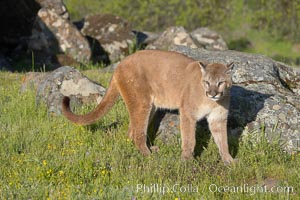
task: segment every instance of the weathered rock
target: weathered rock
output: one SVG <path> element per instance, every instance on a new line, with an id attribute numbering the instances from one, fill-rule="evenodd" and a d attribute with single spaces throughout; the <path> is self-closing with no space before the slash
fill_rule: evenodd
<path id="1" fill-rule="evenodd" d="M 63 18 L 53 11 L 48 9 L 44 9 L 39 10 L 34 27 L 32 31 L 32 35 L 28 45 L 30 50 L 33 50 L 36 54 L 41 56 L 45 54 L 45 57 L 63 53 L 71 57 L 77 61 L 81 62 L 85 62 L 89 60 L 91 56 L 91 52 L 87 41 L 76 28 L 76 27 L 67 20 Z"/>
<path id="2" fill-rule="evenodd" d="M 145 47 L 150 44 L 154 42 L 160 37 L 161 33 L 157 33 L 144 31 L 140 32 L 142 31 L 133 31 L 136 36 L 138 45 L 140 47 Z"/>
<path id="3" fill-rule="evenodd" d="M 48 73 L 44 72 L 29 72 L 25 74 L 22 79 L 22 86 L 21 84 L 20 92 L 24 92 L 31 89 L 36 90 L 38 86 L 43 79 L 46 75 Z"/>
<path id="4" fill-rule="evenodd" d="M 61 0 L 36 0 L 42 8 L 46 8 L 54 12 L 58 15 L 67 20 L 70 18 L 69 14 L 65 5 L 63 1 Z"/>
<path id="5" fill-rule="evenodd" d="M 84 20 L 83 26 L 81 30 L 82 34 L 89 38 L 90 43 L 93 50 L 93 59 L 96 61 L 106 61 L 105 53 L 111 63 L 118 61 L 123 58 L 128 54 L 130 48 L 133 44 L 135 39 L 130 23 L 120 17 L 109 14 L 102 14 L 104 15 L 98 14 L 100 15 L 93 15 L 87 16 Z"/>
<path id="6" fill-rule="evenodd" d="M 213 31 L 206 27 L 200 27 L 202 28 L 198 28 L 190 33 L 193 39 L 199 43 L 204 49 L 211 50 L 227 50 L 228 48 L 226 43 L 224 40 L 217 32 Z"/>
<path id="7" fill-rule="evenodd" d="M 231 101 L 229 119 L 229 134 L 239 137 L 246 128 L 250 134 L 256 131 L 259 133 L 263 129 L 268 140 L 273 141 L 278 139 L 281 141 L 283 149 L 289 152 L 300 151 L 300 72 L 284 64 L 263 56 L 259 55 L 230 51 L 209 51 L 201 49 L 193 49 L 181 46 L 171 49 L 185 54 L 195 59 L 211 62 L 229 63 L 234 61 L 235 65 L 233 76 L 234 85 L 231 90 Z M 169 113 L 162 119 L 158 132 L 165 138 L 179 133 L 178 125 L 179 121 L 178 115 Z"/>
<path id="8" fill-rule="evenodd" d="M 148 39 L 147 33 L 143 34 L 142 32 L 138 34 L 139 38 L 143 43 L 143 38 L 149 45 L 145 49 L 156 49 L 167 50 L 177 45 L 186 46 L 192 48 L 202 48 L 210 50 L 227 50 L 228 48 L 225 42 L 221 36 L 216 32 L 209 29 L 205 27 L 199 28 L 190 33 L 189 33 L 182 27 L 170 27 L 159 36 L 152 37 L 151 39 L 158 37 L 155 41 L 152 41 Z"/>
<path id="9" fill-rule="evenodd" d="M 173 46 L 180 45 L 186 46 L 192 48 L 196 48 L 198 47 L 196 42 L 192 39 L 191 35 L 182 27 L 170 27 L 162 33 L 160 37 L 152 43 L 147 46 L 146 49 L 154 49 L 167 50 Z"/>
<path id="10" fill-rule="evenodd" d="M 105 93 L 105 88 L 98 84 L 90 80 L 79 72 L 79 71 L 73 68 L 68 66 L 63 67 L 59 68 L 48 74 L 41 80 L 38 86 L 36 98 L 37 104 L 44 102 L 46 103 L 48 110 L 49 114 L 60 115 L 61 113 L 61 105 L 63 96 L 69 96 L 73 102 L 82 103 L 100 102 Z"/>

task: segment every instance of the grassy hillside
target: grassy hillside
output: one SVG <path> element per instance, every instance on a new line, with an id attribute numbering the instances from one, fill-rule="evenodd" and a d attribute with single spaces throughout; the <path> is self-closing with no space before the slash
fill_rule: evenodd
<path id="1" fill-rule="evenodd" d="M 262 137 L 263 133 L 254 132 L 245 137 L 240 139 L 237 156 L 239 162 L 232 166 L 224 166 L 220 159 L 216 145 L 211 139 L 199 158 L 186 162 L 180 161 L 180 136 L 175 138 L 166 144 L 159 140 L 155 142 L 160 148 L 160 152 L 154 154 L 147 158 L 141 156 L 126 135 L 128 124 L 128 116 L 124 105 L 121 99 L 108 114 L 95 125 L 86 127 L 73 125 L 61 116 L 48 116 L 44 106 L 35 107 L 35 93 L 32 89 L 24 93 L 19 92 L 20 84 L 23 74 L 0 72 L 0 199 L 174 199 L 295 199 L 299 199 L 300 186 L 299 179 L 300 154 L 289 155 L 281 151 L 277 143 L 269 144 Z M 84 71 L 90 78 L 106 85 L 111 74 L 99 74 L 94 71 Z M 92 106 L 85 106 L 81 112 L 87 112 Z M 265 191 L 265 185 L 270 189 Z"/>

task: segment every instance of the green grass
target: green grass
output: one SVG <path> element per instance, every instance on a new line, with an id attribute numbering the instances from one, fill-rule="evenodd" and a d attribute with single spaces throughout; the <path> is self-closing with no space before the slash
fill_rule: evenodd
<path id="1" fill-rule="evenodd" d="M 156 144 L 160 147 L 160 151 L 146 158 L 141 155 L 127 137 L 128 117 L 124 104 L 121 99 L 108 114 L 95 125 L 86 127 L 73 125 L 61 116 L 48 116 L 45 106 L 35 107 L 35 91 L 19 92 L 22 74 L 0 72 L 0 199 L 299 199 L 300 185 L 300 175 L 299 171 L 300 161 L 300 154 L 289 155 L 281 151 L 277 143 L 270 144 L 265 141 L 259 132 L 250 134 L 240 140 L 237 156 L 239 162 L 232 166 L 224 166 L 220 159 L 217 148 L 212 139 L 199 158 L 186 162 L 180 161 L 180 141 L 179 136 L 174 138 L 167 144 L 157 139 Z M 256 186 L 262 186 L 267 179 L 277 180 L 278 188 L 284 190 L 285 186 L 293 187 L 293 192 L 255 192 Z M 107 86 L 110 74 L 97 75 L 94 71 L 84 71 L 93 80 L 99 81 Z M 248 192 L 233 191 L 234 187 L 244 186 L 248 187 Z M 83 111 L 87 112 L 90 106 L 84 106 Z M 219 186 L 220 192 L 209 190 L 216 190 L 215 185 Z"/>

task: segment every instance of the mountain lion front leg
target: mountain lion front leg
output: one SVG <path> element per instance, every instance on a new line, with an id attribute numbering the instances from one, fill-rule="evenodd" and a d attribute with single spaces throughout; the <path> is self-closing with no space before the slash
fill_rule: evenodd
<path id="1" fill-rule="evenodd" d="M 233 159 L 229 153 L 228 143 L 227 134 L 227 111 L 221 112 L 223 111 L 218 109 L 217 111 L 213 111 L 209 116 L 207 119 L 209 126 L 209 128 L 216 144 L 217 144 L 219 151 L 220 154 L 222 159 L 225 164 L 230 164 L 233 160 Z"/>
<path id="2" fill-rule="evenodd" d="M 193 157 L 193 154 L 196 142 L 195 136 L 195 132 L 196 120 L 195 120 L 191 117 L 189 115 L 185 114 L 182 112 L 180 112 L 180 127 L 181 131 L 182 147 L 182 152 L 181 156 L 182 160 L 187 160 Z"/>

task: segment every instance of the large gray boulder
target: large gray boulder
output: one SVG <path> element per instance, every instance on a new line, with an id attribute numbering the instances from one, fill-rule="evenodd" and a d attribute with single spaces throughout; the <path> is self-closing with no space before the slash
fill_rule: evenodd
<path id="1" fill-rule="evenodd" d="M 138 47 L 140 47 L 144 49 L 146 46 L 154 42 L 160 37 L 161 33 L 152 32 L 144 31 L 137 31 L 135 30 L 133 31 L 136 36 Z"/>
<path id="2" fill-rule="evenodd" d="M 204 49 L 211 50 L 228 50 L 227 44 L 226 43 L 222 37 L 221 35 L 220 35 L 216 32 L 206 27 L 200 27 L 202 28 L 198 28 L 190 33 L 193 39 L 199 43 Z"/>
<path id="3" fill-rule="evenodd" d="M 132 31 L 131 24 L 127 21 L 118 16 L 110 14 L 100 14 L 96 15 L 90 15 L 84 18 L 83 24 L 80 32 L 88 38 L 93 51 L 93 60 L 97 62 L 100 61 L 105 62 L 109 62 L 113 63 L 118 61 L 128 55 L 130 49 L 134 44 L 135 37 Z"/>
<path id="4" fill-rule="evenodd" d="M 91 56 L 91 52 L 88 41 L 85 38 L 70 21 L 59 15 L 51 9 L 41 8 L 38 13 L 37 16 L 28 45 L 29 49 L 40 55 L 51 56 L 59 54 L 63 54 L 67 55 L 75 60 L 79 62 L 85 62 L 90 60 Z"/>
<path id="5" fill-rule="evenodd" d="M 62 96 L 69 96 L 73 102 L 78 104 L 95 103 L 99 103 L 102 99 L 105 93 L 105 88 L 98 84 L 90 80 L 82 74 L 77 70 L 73 68 L 68 66 L 64 66 L 57 69 L 52 72 L 47 74 L 43 77 L 38 80 L 36 99 L 37 104 L 43 103 L 47 104 L 48 112 L 53 115 L 61 115 Z M 35 79 L 28 78 L 29 83 Z M 23 83 L 24 86 L 29 85 L 24 83 Z"/>
<path id="6" fill-rule="evenodd" d="M 70 16 L 64 3 L 63 0 L 34 0 L 39 3 L 39 4 L 42 8 L 46 8 L 54 12 L 63 18 L 68 20 L 70 17 Z"/>
<path id="7" fill-rule="evenodd" d="M 172 47 L 177 45 L 181 45 L 193 48 L 201 47 L 202 46 L 197 46 L 197 44 L 185 28 L 180 26 L 178 27 L 174 26 L 176 27 L 170 27 L 165 30 L 154 42 L 149 44 L 146 48 L 147 49 L 152 49 L 167 50 Z"/>
<path id="8" fill-rule="evenodd" d="M 300 73 L 299 71 L 284 64 L 273 60 L 265 56 L 233 51 L 209 51 L 202 49 L 194 49 L 181 46 L 170 49 L 184 54 L 197 60 L 201 60 L 211 62 L 229 63 L 234 61 L 235 65 L 232 77 L 234 84 L 231 90 L 231 101 L 229 118 L 228 122 L 229 128 L 229 134 L 237 137 L 245 133 L 261 133 L 262 130 L 269 141 L 279 140 L 281 142 L 283 149 L 289 152 L 300 151 Z M 162 118 L 158 132 L 163 138 L 167 138 L 173 135 L 179 134 L 179 119 L 177 114 L 172 113 L 168 113 L 160 117 Z M 203 122 L 201 127 L 207 128 Z"/>
<path id="9" fill-rule="evenodd" d="M 27 91 L 30 90 L 37 90 L 38 87 L 41 82 L 45 77 L 48 73 L 49 72 L 27 72 L 22 78 L 22 83 L 20 88 L 20 92 L 22 93 Z"/>
<path id="10" fill-rule="evenodd" d="M 174 47 L 179 45 L 182 46 L 186 46 L 192 48 L 202 48 L 210 50 L 227 50 L 228 48 L 226 43 L 222 37 L 216 32 L 206 27 L 197 28 L 197 29 L 189 33 L 184 27 L 178 26 L 170 27 L 165 30 L 161 35 L 157 35 L 150 37 L 146 33 L 144 34 L 140 31 L 138 35 L 142 43 L 146 43 L 148 45 L 145 49 L 154 49 L 167 50 Z"/>

